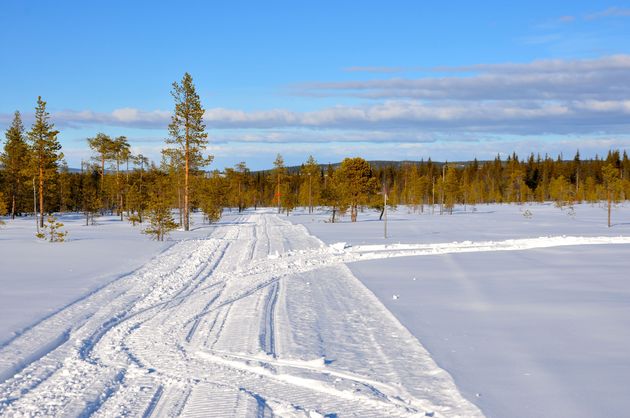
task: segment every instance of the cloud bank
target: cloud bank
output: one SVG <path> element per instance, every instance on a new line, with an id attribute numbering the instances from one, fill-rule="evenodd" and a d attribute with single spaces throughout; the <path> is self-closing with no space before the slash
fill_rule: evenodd
<path id="1" fill-rule="evenodd" d="M 614 55 L 595 59 L 573 60 L 542 60 L 525 63 L 506 63 L 434 68 L 433 70 L 446 75 L 411 78 L 394 78 L 333 82 L 311 82 L 291 87 L 294 93 L 305 96 L 354 98 L 355 105 L 325 107 L 311 111 L 297 111 L 290 109 L 275 109 L 252 111 L 222 108 L 206 109 L 205 121 L 209 129 L 238 131 L 238 135 L 232 135 L 233 141 L 290 142 L 286 130 L 300 131 L 305 138 L 329 138 L 334 135 L 342 141 L 367 142 L 383 142 L 390 138 L 409 138 L 402 142 L 424 141 L 448 133 L 463 135 L 473 133 L 525 135 L 536 134 L 611 134 L 628 132 L 630 125 L 630 55 Z M 96 127 L 102 130 L 109 126 L 165 130 L 170 120 L 170 112 L 165 110 L 148 111 L 131 108 L 120 108 L 110 112 L 72 111 L 52 112 L 53 121 L 60 127 Z M 12 116 L 0 114 L 0 122 L 6 125 Z M 326 135 L 305 133 L 309 131 L 329 131 Z M 370 70 L 363 67 L 352 67 L 356 70 Z"/>

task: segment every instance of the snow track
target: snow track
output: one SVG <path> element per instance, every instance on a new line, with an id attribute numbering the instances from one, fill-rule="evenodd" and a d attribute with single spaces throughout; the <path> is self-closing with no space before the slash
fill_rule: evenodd
<path id="1" fill-rule="evenodd" d="M 218 225 L 210 237 L 179 242 L 138 270 L 115 281 L 45 319 L 0 348 L 0 416 L 172 416 L 201 417 L 252 416 L 257 417 L 288 416 L 480 416 L 479 410 L 460 395 L 448 374 L 438 367 L 420 344 L 349 271 L 344 263 L 366 257 L 389 256 L 391 251 L 355 248 L 335 253 L 300 226 L 295 226 L 275 215 L 257 213 L 238 218 L 235 222 Z M 395 249 L 400 253 L 419 249 Z"/>

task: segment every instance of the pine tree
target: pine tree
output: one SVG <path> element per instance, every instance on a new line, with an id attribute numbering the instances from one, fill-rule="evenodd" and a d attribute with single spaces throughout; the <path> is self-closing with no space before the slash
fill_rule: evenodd
<path id="1" fill-rule="evenodd" d="M 105 168 L 106 162 L 111 158 L 113 145 L 112 138 L 103 133 L 98 133 L 95 137 L 87 139 L 89 146 L 96 154 L 93 159 L 98 162 L 100 168 L 99 173 L 101 178 L 100 185 L 100 189 L 101 198 L 103 198 L 104 190 Z"/>
<path id="2" fill-rule="evenodd" d="M 0 162 L 4 168 L 4 173 L 8 191 L 7 195 L 10 200 L 10 206 L 11 218 L 14 219 L 17 213 L 21 212 L 24 208 L 22 203 L 24 195 L 27 189 L 28 176 L 27 175 L 27 169 L 29 161 L 29 149 L 25 139 L 24 129 L 21 118 L 20 112 L 16 111 L 11 125 L 7 130 L 5 135 L 6 141 L 4 148 L 4 152 L 0 154 Z"/>
<path id="3" fill-rule="evenodd" d="M 320 191 L 320 187 L 318 175 L 320 170 L 317 162 L 311 154 L 301 169 L 301 175 L 303 176 L 302 183 L 300 187 L 300 201 L 308 204 L 308 213 L 313 213 L 313 206 L 319 202 Z"/>
<path id="4" fill-rule="evenodd" d="M 236 164 L 234 169 L 230 168 L 225 168 L 225 174 L 230 191 L 228 203 L 230 207 L 235 206 L 238 208 L 238 212 L 241 213 L 247 206 L 247 198 L 249 182 L 249 170 L 245 162 L 241 162 Z"/>
<path id="5" fill-rule="evenodd" d="M 621 189 L 621 185 L 619 169 L 612 164 L 614 163 L 608 163 L 602 167 L 602 175 L 603 185 L 606 192 L 608 223 L 608 227 L 612 227 L 611 220 L 611 207 L 613 202 L 617 202 L 619 193 Z M 617 161 L 618 159 L 618 151 L 617 153 Z"/>
<path id="6" fill-rule="evenodd" d="M 140 169 L 138 171 L 136 182 L 132 185 L 131 190 L 132 196 L 128 196 L 128 204 L 131 204 L 131 208 L 137 212 L 138 220 L 141 224 L 143 221 L 143 215 L 146 208 L 146 202 L 145 171 L 145 167 L 148 167 L 149 163 L 149 159 L 141 154 L 139 154 L 133 157 L 133 161 L 135 165 L 139 165 Z"/>
<path id="7" fill-rule="evenodd" d="M 0 192 L 0 216 L 5 216 L 7 213 L 7 207 L 4 196 L 2 192 Z M 3 224 L 2 220 L 0 220 L 0 224 Z"/>
<path id="8" fill-rule="evenodd" d="M 111 150 L 111 156 L 115 163 L 116 179 L 117 207 L 121 222 L 123 221 L 124 199 L 120 169 L 121 164 L 129 159 L 131 155 L 130 146 L 125 136 L 120 136 L 112 141 Z"/>
<path id="9" fill-rule="evenodd" d="M 206 158 L 202 154 L 207 145 L 207 135 L 203 120 L 204 110 L 197 94 L 190 74 L 186 73 L 180 83 L 174 82 L 171 94 L 175 102 L 175 110 L 169 126 L 169 138 L 166 143 L 176 145 L 175 149 L 180 155 L 184 165 L 183 170 L 184 177 L 183 194 L 184 230 L 188 231 L 190 223 L 189 219 L 190 205 L 190 176 L 191 172 L 212 162 L 212 156 Z"/>
<path id="10" fill-rule="evenodd" d="M 41 239 L 47 240 L 52 243 L 53 242 L 64 242 L 67 235 L 67 231 L 62 231 L 61 228 L 65 225 L 62 223 L 57 221 L 57 219 L 53 216 L 48 216 L 47 221 L 42 227 L 42 230 L 35 235 Z"/>
<path id="11" fill-rule="evenodd" d="M 37 106 L 35 110 L 35 121 L 31 129 L 28 133 L 29 144 L 32 158 L 31 163 L 32 172 L 38 183 L 39 197 L 40 227 L 44 227 L 44 194 L 49 181 L 56 176 L 59 162 L 63 159 L 63 153 L 60 152 L 61 146 L 57 138 L 59 131 L 55 130 L 53 124 L 50 120 L 49 114 L 46 110 L 46 103 L 40 97 L 38 97 Z"/>
<path id="12" fill-rule="evenodd" d="M 556 207 L 562 208 L 566 205 L 571 205 L 574 199 L 574 189 L 569 182 L 564 176 L 561 175 L 551 180 L 549 188 L 549 193 L 551 198 L 555 203 Z"/>
<path id="13" fill-rule="evenodd" d="M 171 211 L 171 206 L 168 200 L 168 183 L 162 174 L 159 173 L 149 194 L 148 216 L 149 222 L 149 226 L 142 231 L 144 233 L 159 241 L 163 241 L 170 232 L 178 227 L 173 218 Z"/>
<path id="14" fill-rule="evenodd" d="M 201 209 L 204 213 L 206 218 L 210 223 L 218 221 L 221 217 L 225 203 L 228 201 L 229 185 L 227 180 L 215 169 L 208 178 L 204 178 L 200 202 Z"/>
<path id="15" fill-rule="evenodd" d="M 346 207 L 343 207 L 343 202 L 341 198 L 341 194 L 335 180 L 334 171 L 331 164 L 329 164 L 326 171 L 323 175 L 324 183 L 321 195 L 321 199 L 323 204 L 331 208 L 331 215 L 330 222 L 335 223 L 337 219 L 337 212 L 345 211 Z"/>
<path id="16" fill-rule="evenodd" d="M 275 180 L 276 185 L 275 198 L 277 205 L 278 213 L 281 213 L 282 204 L 281 206 L 283 180 L 286 175 L 286 168 L 284 164 L 284 158 L 278 153 L 277 156 L 273 164 L 274 164 L 273 176 Z"/>
<path id="17" fill-rule="evenodd" d="M 351 222 L 356 222 L 357 220 L 359 206 L 369 203 L 371 195 L 375 193 L 377 186 L 376 178 L 372 177 L 372 172 L 369 164 L 363 158 L 357 157 L 355 158 L 345 158 L 342 162 L 339 168 L 334 174 L 335 181 L 339 188 L 339 192 L 344 202 L 351 210 Z"/>

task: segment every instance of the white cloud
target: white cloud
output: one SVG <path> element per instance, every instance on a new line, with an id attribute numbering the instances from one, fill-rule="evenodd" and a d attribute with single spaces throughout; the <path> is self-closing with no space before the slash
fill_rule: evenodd
<path id="1" fill-rule="evenodd" d="M 570 100 L 592 98 L 602 99 L 623 98 L 630 97 L 630 55 L 614 55 L 596 59 L 582 60 L 541 60 L 525 63 L 484 64 L 455 67 L 436 67 L 435 71 L 455 73 L 456 75 L 445 77 L 397 78 L 355 81 L 306 83 L 294 86 L 294 93 L 309 96 L 343 96 L 378 99 L 399 98 L 433 100 L 542 100 L 557 99 Z"/>
<path id="2" fill-rule="evenodd" d="M 594 13 L 587 15 L 586 18 L 587 20 L 591 20 L 609 17 L 630 17 L 630 9 L 628 8 L 610 7 L 610 8 Z"/>
<path id="3" fill-rule="evenodd" d="M 111 112 L 97 112 L 88 110 L 80 111 L 74 111 L 70 110 L 55 112 L 51 114 L 53 121 L 60 126 L 72 126 L 70 127 L 85 125 L 123 126 L 145 128 L 166 127 L 170 121 L 170 112 L 161 110 L 145 111 L 133 108 L 122 108 L 116 109 Z"/>

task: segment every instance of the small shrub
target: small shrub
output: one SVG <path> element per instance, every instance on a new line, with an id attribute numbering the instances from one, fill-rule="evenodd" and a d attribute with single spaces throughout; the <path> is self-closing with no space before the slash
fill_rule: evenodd
<path id="1" fill-rule="evenodd" d="M 50 242 L 64 242 L 67 235 L 67 231 L 62 231 L 61 228 L 65 225 L 62 223 L 57 221 L 57 219 L 53 216 L 48 216 L 46 223 L 43 225 L 43 229 L 38 233 L 36 234 L 37 238 L 47 240 Z"/>
<path id="2" fill-rule="evenodd" d="M 142 222 L 141 217 L 140 218 L 139 214 L 130 214 L 132 215 L 128 216 L 128 221 L 132 223 L 132 226 L 137 226 L 135 225 Z"/>
<path id="3" fill-rule="evenodd" d="M 157 204 L 149 209 L 148 217 L 149 219 L 149 226 L 143 230 L 143 233 L 148 235 L 158 241 L 163 241 L 166 236 L 173 230 L 178 229 L 178 224 L 174 222 L 171 212 L 170 207 L 164 204 Z"/>

